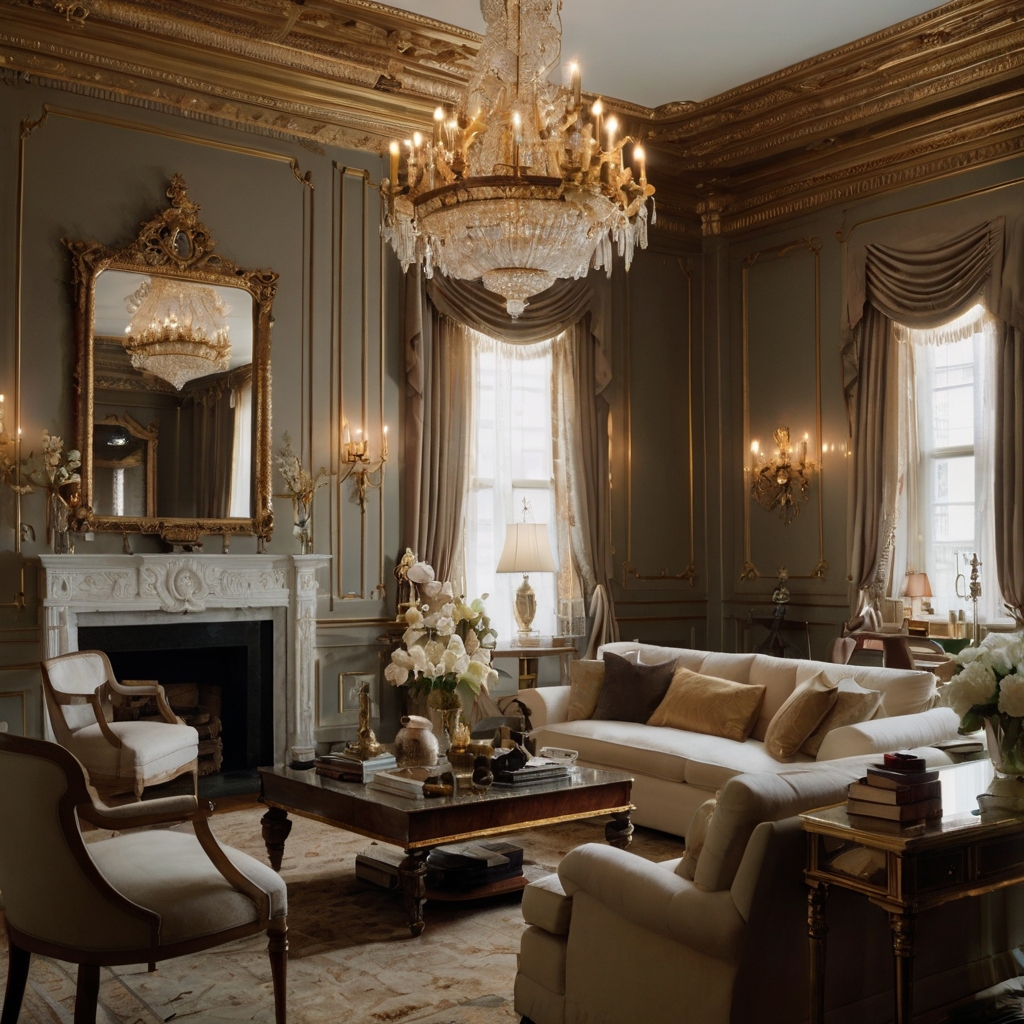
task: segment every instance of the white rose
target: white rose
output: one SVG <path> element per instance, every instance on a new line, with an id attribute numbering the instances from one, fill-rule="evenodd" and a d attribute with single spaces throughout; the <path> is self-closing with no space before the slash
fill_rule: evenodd
<path id="1" fill-rule="evenodd" d="M 477 652 L 480 647 L 479 639 L 474 631 L 470 631 L 465 641 L 465 650 L 470 656 Z"/>
<path id="2" fill-rule="evenodd" d="M 434 570 L 428 563 L 422 562 L 417 562 L 410 567 L 407 572 L 407 579 L 418 585 L 428 584 L 434 580 L 435 576 Z"/>
<path id="3" fill-rule="evenodd" d="M 409 654 L 416 672 L 425 672 L 428 665 L 428 660 L 423 647 L 418 645 L 409 649 Z"/>
<path id="4" fill-rule="evenodd" d="M 423 615 L 419 608 L 411 607 L 405 613 L 404 619 L 409 626 L 418 627 L 422 625 L 423 621 Z"/>
<path id="5" fill-rule="evenodd" d="M 1016 658 L 1012 657 L 1008 644 L 989 649 L 987 656 L 984 660 L 990 665 L 999 676 L 1004 676 L 1014 671 Z"/>
<path id="6" fill-rule="evenodd" d="M 445 651 L 443 656 L 444 674 L 453 672 L 459 659 L 459 655 L 449 647 Z"/>
<path id="7" fill-rule="evenodd" d="M 992 702 L 996 692 L 996 678 L 991 668 L 978 660 L 967 666 L 940 690 L 940 702 L 952 708 L 961 719 L 975 706 L 988 704 Z"/>
<path id="8" fill-rule="evenodd" d="M 414 669 L 414 663 L 413 659 L 407 650 L 399 649 L 392 653 L 391 659 L 392 663 L 407 670 Z"/>
<path id="9" fill-rule="evenodd" d="M 1024 675 L 1016 674 L 1010 674 L 1001 680 L 998 707 L 1001 713 L 1017 718 L 1024 718 Z"/>
<path id="10" fill-rule="evenodd" d="M 461 656 L 467 652 L 461 637 L 457 633 L 453 633 L 448 640 L 448 650 L 455 652 L 456 656 Z"/>
<path id="11" fill-rule="evenodd" d="M 438 633 L 443 636 L 448 637 L 454 634 L 455 624 L 452 618 L 444 616 L 439 616 L 436 626 Z"/>
<path id="12" fill-rule="evenodd" d="M 968 665 L 979 659 L 983 653 L 982 647 L 967 647 L 956 656 L 958 663 L 962 665 Z"/>
<path id="13" fill-rule="evenodd" d="M 410 650 L 419 644 L 425 634 L 423 629 L 419 628 L 409 627 L 402 636 L 402 641 L 406 648 Z"/>
<path id="14" fill-rule="evenodd" d="M 425 646 L 425 654 L 428 659 L 435 664 L 443 661 L 447 645 L 435 639 L 428 642 Z"/>
<path id="15" fill-rule="evenodd" d="M 409 674 L 407 669 L 393 662 L 385 668 L 384 674 L 386 679 L 391 685 L 396 686 L 402 685 L 407 681 Z"/>
<path id="16" fill-rule="evenodd" d="M 456 660 L 452 669 L 453 673 L 460 677 L 464 675 L 470 663 L 470 658 L 466 655 L 462 653 Z"/>

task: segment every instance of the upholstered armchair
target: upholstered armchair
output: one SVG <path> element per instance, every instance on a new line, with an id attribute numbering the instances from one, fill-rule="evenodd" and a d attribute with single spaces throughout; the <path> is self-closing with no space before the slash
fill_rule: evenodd
<path id="1" fill-rule="evenodd" d="M 9 944 L 10 966 L 1 1022 L 12 1024 L 18 1019 L 32 952 L 79 964 L 75 1024 L 95 1024 L 100 966 L 155 962 L 200 951 L 265 930 L 268 934 L 277 1024 L 286 1022 L 287 896 L 285 884 L 275 872 L 251 857 L 219 844 L 209 828 L 210 805 L 203 809 L 194 795 L 172 796 L 110 808 L 98 801 L 77 758 L 58 745 L 37 740 L 0 734 L 0 889 Z M 78 822 L 81 817 L 105 829 L 133 831 L 92 843 L 84 843 Z M 178 821 L 191 821 L 195 834 L 162 829 L 134 831 L 138 828 Z"/>
<path id="2" fill-rule="evenodd" d="M 198 759 L 198 733 L 173 714 L 159 685 L 122 686 L 116 679 L 106 654 L 100 651 L 81 651 L 42 661 L 43 688 L 50 721 L 56 740 L 75 755 L 88 772 L 91 784 L 106 794 L 133 792 L 139 799 L 145 787 L 165 782 L 189 772 L 196 776 Z M 113 695 L 136 697 L 154 696 L 161 717 L 160 721 L 113 722 Z"/>

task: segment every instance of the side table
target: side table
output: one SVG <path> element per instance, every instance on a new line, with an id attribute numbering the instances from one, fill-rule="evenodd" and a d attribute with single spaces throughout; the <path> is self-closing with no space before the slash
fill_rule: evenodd
<path id="1" fill-rule="evenodd" d="M 810 1024 L 824 1024 L 827 920 L 825 911 L 829 890 L 832 885 L 860 893 L 888 914 L 893 943 L 895 1016 L 896 1024 L 912 1024 L 914 931 L 917 913 L 966 896 L 978 896 L 1024 882 L 1024 817 L 995 809 L 978 815 L 976 794 L 984 792 L 993 775 L 992 761 L 984 760 L 940 768 L 944 817 L 902 829 L 859 816 L 848 817 L 845 803 L 800 814 L 809 842 L 809 863 L 804 875 L 808 886 L 808 924 L 810 947 Z M 859 848 L 874 852 L 870 874 L 852 874 L 842 869 L 849 859 L 842 856 Z"/>
<path id="2" fill-rule="evenodd" d="M 492 657 L 516 657 L 519 663 L 519 689 L 536 688 L 539 669 L 539 658 L 559 656 L 563 675 L 566 667 L 566 661 L 574 659 L 579 655 L 577 649 L 572 646 L 522 647 L 507 645 L 509 646 L 497 646 L 494 651 Z"/>

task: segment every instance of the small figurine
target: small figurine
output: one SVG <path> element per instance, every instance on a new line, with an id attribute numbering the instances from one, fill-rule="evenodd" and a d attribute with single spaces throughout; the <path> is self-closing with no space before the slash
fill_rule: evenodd
<path id="1" fill-rule="evenodd" d="M 376 739 L 374 732 L 370 726 L 372 708 L 369 683 L 364 683 L 359 692 L 359 719 L 358 738 L 356 742 L 348 744 L 348 750 L 363 760 L 368 760 L 383 752 L 383 747 Z"/>
<path id="2" fill-rule="evenodd" d="M 494 776 L 491 770 L 491 763 L 490 759 L 482 755 L 477 757 L 474 762 L 474 769 L 472 775 L 472 786 L 475 791 L 480 792 L 486 792 L 490 788 L 494 781 Z"/>

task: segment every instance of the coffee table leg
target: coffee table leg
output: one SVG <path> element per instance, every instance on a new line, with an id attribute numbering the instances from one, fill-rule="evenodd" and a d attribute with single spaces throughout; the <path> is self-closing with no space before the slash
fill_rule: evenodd
<path id="1" fill-rule="evenodd" d="M 266 847 L 271 866 L 275 871 L 279 871 L 281 866 L 285 843 L 290 833 L 293 823 L 288 819 L 287 811 L 271 806 L 261 819 L 262 834 Z"/>
<path id="2" fill-rule="evenodd" d="M 406 856 L 398 869 L 402 883 L 410 931 L 414 937 L 421 935 L 425 928 L 423 910 L 426 899 L 426 860 L 428 851 L 424 849 L 408 850 Z"/>
<path id="3" fill-rule="evenodd" d="M 630 845 L 634 829 L 630 819 L 630 811 L 613 812 L 611 821 L 607 823 L 605 831 L 606 839 L 609 844 L 621 849 L 626 849 Z"/>

